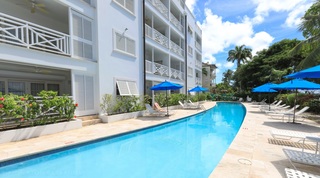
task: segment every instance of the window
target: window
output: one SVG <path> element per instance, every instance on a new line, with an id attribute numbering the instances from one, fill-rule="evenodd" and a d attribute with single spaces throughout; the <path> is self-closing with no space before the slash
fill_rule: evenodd
<path id="1" fill-rule="evenodd" d="M 73 24 L 73 53 L 75 56 L 93 60 L 93 56 L 92 27 L 92 20 L 85 17 L 77 13 L 73 12 L 72 18 Z"/>
<path id="2" fill-rule="evenodd" d="M 56 91 L 58 94 L 59 97 L 60 93 L 60 89 L 59 84 L 47 84 L 47 90 L 50 91 Z"/>
<path id="3" fill-rule="evenodd" d="M 138 90 L 136 84 L 137 83 L 133 81 L 117 80 L 116 82 L 117 86 L 117 90 L 121 96 L 125 96 L 138 95 Z"/>
<path id="4" fill-rule="evenodd" d="M 192 78 L 193 74 L 193 69 L 190 67 L 188 67 L 188 76 L 191 76 Z"/>
<path id="5" fill-rule="evenodd" d="M 122 7 L 131 13 L 134 14 L 134 0 L 112 0 Z"/>
<path id="6" fill-rule="evenodd" d="M 0 92 L 3 94 L 5 94 L 5 82 L 4 81 L 0 81 Z"/>
<path id="7" fill-rule="evenodd" d="M 124 36 L 124 34 L 121 34 L 117 32 L 114 32 L 115 40 L 114 48 L 118 51 L 120 51 L 130 55 L 135 56 L 135 41 L 129 38 Z"/>
<path id="8" fill-rule="evenodd" d="M 8 84 L 8 92 L 13 94 L 20 95 L 24 95 L 25 93 L 25 83 L 23 82 L 17 82 L 9 81 Z"/>
<path id="9" fill-rule="evenodd" d="M 44 83 L 31 83 L 31 95 L 36 96 L 38 96 L 38 92 L 39 93 L 43 90 L 45 90 L 45 86 Z"/>

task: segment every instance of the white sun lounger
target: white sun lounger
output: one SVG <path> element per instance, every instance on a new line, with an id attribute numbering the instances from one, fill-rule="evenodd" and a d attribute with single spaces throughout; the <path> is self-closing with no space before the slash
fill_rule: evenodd
<path id="1" fill-rule="evenodd" d="M 320 155 L 318 154 L 311 153 L 307 152 L 294 150 L 290 149 L 283 148 L 283 150 L 285 154 L 294 168 L 296 169 L 292 162 L 293 162 L 310 165 L 319 166 L 320 166 Z"/>
<path id="2" fill-rule="evenodd" d="M 161 111 L 155 110 L 149 105 L 151 104 L 145 104 L 147 110 L 150 116 L 165 116 L 166 114 L 166 112 L 165 111 Z"/>
<path id="3" fill-rule="evenodd" d="M 308 133 L 295 131 L 285 130 L 276 129 L 274 130 L 270 130 L 270 132 L 271 136 L 275 139 L 290 140 L 294 138 L 296 138 L 300 140 L 298 141 L 303 141 L 308 136 L 317 136 L 316 134 L 312 134 Z"/>
<path id="4" fill-rule="evenodd" d="M 285 168 L 285 171 L 287 178 L 320 178 L 320 176 L 308 173 L 293 169 L 287 168 Z"/>

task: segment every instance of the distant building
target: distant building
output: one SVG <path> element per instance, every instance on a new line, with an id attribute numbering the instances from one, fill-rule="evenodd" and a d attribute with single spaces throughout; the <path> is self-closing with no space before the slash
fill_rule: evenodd
<path id="1" fill-rule="evenodd" d="M 210 88 L 209 89 L 216 86 L 216 72 L 217 66 L 215 64 L 203 63 L 202 64 L 202 69 L 207 71 L 207 75 L 202 74 L 202 86 L 206 88 Z"/>

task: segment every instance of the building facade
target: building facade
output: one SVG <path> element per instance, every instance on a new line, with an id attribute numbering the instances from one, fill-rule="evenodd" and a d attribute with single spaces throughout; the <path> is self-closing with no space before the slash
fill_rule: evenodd
<path id="1" fill-rule="evenodd" d="M 186 87 L 177 92 L 185 93 L 190 88 L 197 84 L 201 84 L 201 69 L 196 61 L 201 61 L 201 30 L 196 24 L 194 19 L 182 0 L 144 0 L 142 4 L 139 0 L 54 0 L 30 0 L 26 1 L 16 0 L 1 0 L 0 5 L 0 93 L 12 93 L 20 95 L 27 94 L 36 95 L 42 90 L 50 90 L 57 91 L 59 95 L 69 95 L 79 104 L 75 115 L 86 115 L 97 114 L 101 111 L 99 106 L 102 96 L 106 94 L 127 96 L 131 95 L 142 96 L 146 94 L 152 95 L 150 87 L 165 80 L 178 83 Z M 188 32 L 188 27 L 193 30 Z"/>
<path id="2" fill-rule="evenodd" d="M 206 74 L 202 74 L 202 86 L 206 88 L 211 89 L 211 88 L 216 86 L 216 72 L 217 66 L 215 64 L 203 63 L 202 64 L 202 69 L 206 71 Z"/>

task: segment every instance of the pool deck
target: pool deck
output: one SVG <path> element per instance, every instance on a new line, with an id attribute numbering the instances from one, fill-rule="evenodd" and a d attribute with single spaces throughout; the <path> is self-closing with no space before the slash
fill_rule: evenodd
<path id="1" fill-rule="evenodd" d="M 257 108 L 252 107 L 251 103 L 243 103 L 247 109 L 247 113 L 244 121 L 236 137 L 218 165 L 209 177 L 212 178 L 220 177 L 229 178 L 267 178 L 272 177 L 276 178 L 285 177 L 284 172 L 285 167 L 293 168 L 288 160 L 282 150 L 283 146 L 275 144 L 269 143 L 272 138 L 269 131 L 273 129 L 281 129 L 301 131 L 311 133 L 315 133 L 320 135 L 320 125 L 306 119 L 302 124 L 294 124 L 283 122 L 280 120 L 274 120 L 270 119 Z M 203 110 L 189 110 L 177 109 L 174 115 L 167 117 L 153 117 L 155 116 L 143 117 L 104 124 L 102 123 L 85 127 L 78 129 L 40 137 L 22 141 L 0 144 L 0 162 L 11 159 L 64 147 L 117 134 L 131 131 L 175 120 L 201 112 Z M 320 168 L 315 166 L 311 166 L 295 163 L 295 165 L 299 170 L 315 174 L 320 175 Z M 207 102 L 203 104 L 207 109 L 215 106 L 216 102 Z"/>

